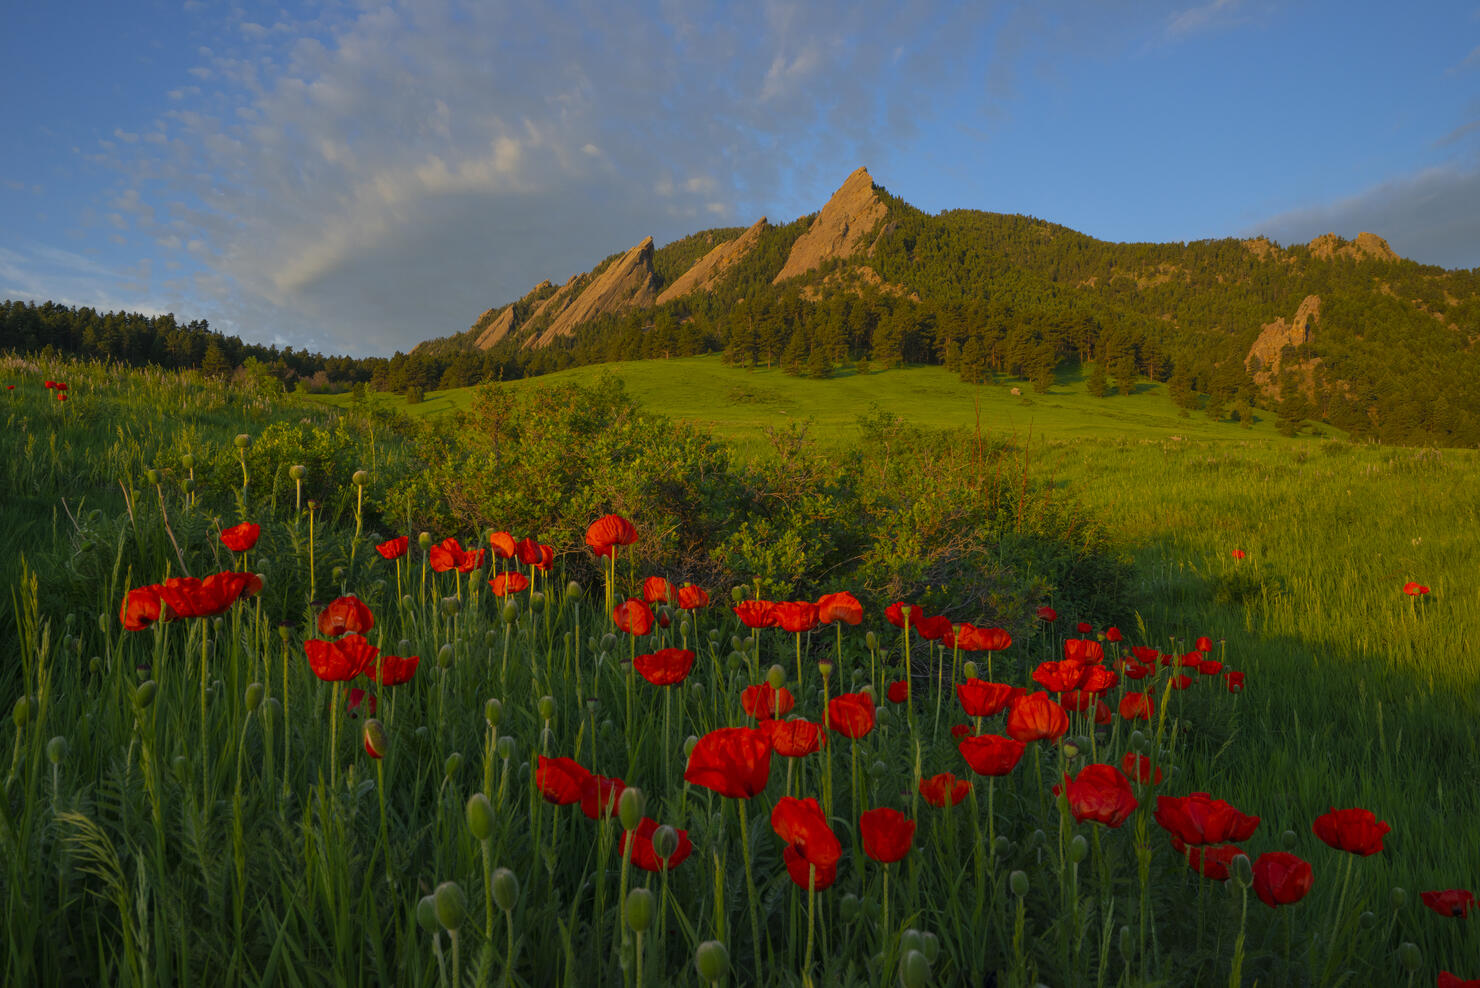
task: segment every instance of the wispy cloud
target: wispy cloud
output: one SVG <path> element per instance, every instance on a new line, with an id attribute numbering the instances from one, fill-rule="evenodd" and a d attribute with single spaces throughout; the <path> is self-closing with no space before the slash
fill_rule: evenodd
<path id="1" fill-rule="evenodd" d="M 1237 7 L 1240 0 L 1211 0 L 1211 2 L 1178 11 L 1172 14 L 1167 23 L 1166 34 L 1169 40 L 1179 40 L 1193 34 L 1203 32 L 1228 23 Z"/>

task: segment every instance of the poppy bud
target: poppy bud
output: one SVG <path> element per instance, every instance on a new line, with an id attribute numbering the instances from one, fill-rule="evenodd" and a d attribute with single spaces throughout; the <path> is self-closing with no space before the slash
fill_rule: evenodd
<path id="1" fill-rule="evenodd" d="M 923 934 L 918 929 L 908 928 L 900 934 L 899 949 L 901 954 L 911 951 L 923 951 Z"/>
<path id="2" fill-rule="evenodd" d="M 343 582 L 345 574 L 343 567 L 339 566 L 334 566 L 331 571 L 331 580 L 336 583 L 340 583 Z"/>
<path id="3" fill-rule="evenodd" d="M 1064 754 L 1067 759 L 1074 759 L 1079 755 L 1080 751 L 1079 745 L 1071 741 L 1065 741 L 1061 747 Z"/>
<path id="4" fill-rule="evenodd" d="M 151 679 L 140 684 L 135 691 L 134 700 L 139 709 L 146 709 L 154 702 L 157 692 L 157 683 Z M 18 706 L 23 701 L 16 701 Z"/>
<path id="5" fill-rule="evenodd" d="M 876 760 L 872 765 L 870 769 L 870 775 L 876 782 L 881 781 L 887 772 L 887 765 L 882 761 Z"/>
<path id="6" fill-rule="evenodd" d="M 368 472 L 364 470 L 356 470 L 352 476 L 352 482 L 355 486 L 363 488 L 367 485 L 370 478 Z"/>
<path id="7" fill-rule="evenodd" d="M 158 471 L 152 468 L 146 470 L 146 480 L 149 484 L 157 486 L 160 482 L 160 475 Z"/>
<path id="8" fill-rule="evenodd" d="M 600 643 L 603 651 L 610 652 L 615 648 L 617 641 L 614 633 L 607 633 L 603 635 Z"/>
<path id="9" fill-rule="evenodd" d="M 878 646 L 878 639 L 876 633 L 871 630 L 866 633 L 865 640 L 866 647 L 872 652 L 877 650 Z"/>
<path id="10" fill-rule="evenodd" d="M 853 922 L 857 917 L 860 907 L 860 901 L 854 893 L 848 893 L 839 900 L 840 916 L 844 924 L 848 924 Z"/>
<path id="11" fill-rule="evenodd" d="M 731 595 L 733 602 L 737 604 L 744 601 L 749 593 L 749 588 L 742 585 L 736 585 L 731 588 Z"/>
<path id="12" fill-rule="evenodd" d="M 938 936 L 934 933 L 929 931 L 924 931 L 921 936 L 923 945 L 920 951 L 925 955 L 926 961 L 932 965 L 936 962 L 939 955 L 940 943 Z"/>
<path id="13" fill-rule="evenodd" d="M 477 841 L 483 842 L 491 839 L 495 823 L 494 811 L 486 795 L 481 792 L 476 792 L 467 800 L 465 812 L 469 830 Z"/>
<path id="14" fill-rule="evenodd" d="M 698 737 L 691 735 L 686 738 L 683 746 L 685 758 L 689 758 L 698 742 Z"/>
<path id="15" fill-rule="evenodd" d="M 641 791 L 634 787 L 625 787 L 618 799 L 618 818 L 624 830 L 631 831 L 636 829 L 642 820 L 645 800 Z"/>
<path id="16" fill-rule="evenodd" d="M 1135 941 L 1131 934 L 1131 928 L 1127 925 L 1122 925 L 1119 931 L 1118 937 L 1119 941 L 1119 947 L 1123 957 L 1128 961 L 1133 957 L 1135 949 Z"/>
<path id="17" fill-rule="evenodd" d="M 1083 835 L 1076 835 L 1070 843 L 1069 852 L 1069 858 L 1072 863 L 1077 864 L 1083 861 L 1088 852 L 1088 843 Z"/>
<path id="18" fill-rule="evenodd" d="M 423 531 L 418 535 L 418 542 L 421 548 L 428 549 L 431 545 L 433 540 L 431 535 L 429 532 Z"/>
<path id="19" fill-rule="evenodd" d="M 654 906 L 654 895 L 649 889 L 639 887 L 631 890 L 627 897 L 624 912 L 627 924 L 633 931 L 640 934 L 646 931 L 650 925 L 653 918 Z"/>
<path id="20" fill-rule="evenodd" d="M 367 754 L 376 759 L 382 758 L 388 749 L 386 736 L 383 725 L 379 720 L 372 718 L 366 720 L 363 730 L 363 742 Z"/>
<path id="21" fill-rule="evenodd" d="M 1005 856 L 1011 852 L 1012 846 L 1011 840 L 1005 836 L 1000 835 L 996 837 L 993 847 L 994 853 L 1001 856 Z"/>
<path id="22" fill-rule="evenodd" d="M 767 681 L 774 691 L 782 688 L 786 681 L 786 674 L 784 668 L 778 664 L 773 664 L 768 671 L 767 676 Z"/>
<path id="23" fill-rule="evenodd" d="M 530 600 L 530 608 L 533 613 L 542 613 L 545 605 L 545 598 L 543 593 L 536 592 L 531 595 Z"/>
<path id="24" fill-rule="evenodd" d="M 455 776 L 460 770 L 462 763 L 462 755 L 458 752 L 453 752 L 447 758 L 444 765 L 445 774 L 449 779 Z"/>
<path id="25" fill-rule="evenodd" d="M 727 671 L 734 672 L 740 669 L 744 662 L 744 657 L 738 652 L 732 652 L 727 656 L 726 663 Z"/>
<path id="26" fill-rule="evenodd" d="M 413 598 L 408 594 L 402 596 L 400 603 L 403 610 L 411 608 L 414 604 Z"/>
<path id="27" fill-rule="evenodd" d="M 443 597 L 440 602 L 440 608 L 443 616 L 451 618 L 456 616 L 460 611 L 460 600 L 455 596 Z"/>
<path id="28" fill-rule="evenodd" d="M 65 736 L 54 736 L 48 743 L 46 747 L 47 758 L 53 766 L 59 766 L 68 752 L 68 746 Z"/>
<path id="29" fill-rule="evenodd" d="M 547 695 L 540 698 L 537 704 L 538 711 L 541 718 L 547 721 L 551 719 L 555 713 L 556 707 L 555 701 L 553 697 Z"/>
<path id="30" fill-rule="evenodd" d="M 495 698 L 489 698 L 485 704 L 485 719 L 491 727 L 497 727 L 501 719 L 502 711 L 502 706 L 501 701 Z"/>
<path id="31" fill-rule="evenodd" d="M 252 440 L 250 435 L 246 434 L 238 434 L 234 440 L 234 445 L 239 449 L 245 450 L 250 447 Z"/>
<path id="32" fill-rule="evenodd" d="M 454 932 L 461 926 L 466 914 L 466 897 L 457 882 L 447 881 L 438 885 L 433 894 L 433 902 L 436 918 L 449 932 Z"/>
<path id="33" fill-rule="evenodd" d="M 968 660 L 963 667 L 965 679 L 975 679 L 979 678 L 976 662 Z"/>
<path id="34" fill-rule="evenodd" d="M 540 738 L 540 742 L 542 750 L 549 750 L 555 743 L 555 737 L 553 731 L 547 726 L 541 729 Z"/>
<path id="35" fill-rule="evenodd" d="M 181 467 L 187 470 L 193 469 L 194 463 L 194 458 L 192 454 L 186 453 L 181 458 Z"/>
<path id="36" fill-rule="evenodd" d="M 1288 851 L 1293 851 L 1297 845 L 1298 841 L 1298 836 L 1295 831 L 1286 829 L 1282 834 L 1281 839 L 1283 847 Z"/>
<path id="37" fill-rule="evenodd" d="M 455 651 L 452 644 L 448 643 L 441 646 L 438 651 L 437 660 L 439 667 L 446 669 L 451 667 L 453 663 L 455 655 Z"/>
<path id="38" fill-rule="evenodd" d="M 506 867 L 501 867 L 493 872 L 491 876 L 491 890 L 495 904 L 503 911 L 507 913 L 512 911 L 517 904 L 520 892 L 519 883 L 516 874 Z"/>
<path id="39" fill-rule="evenodd" d="M 504 760 L 511 760 L 517 752 L 517 742 L 512 736 L 506 735 L 500 738 L 496 746 L 496 750 L 500 758 Z"/>
<path id="40" fill-rule="evenodd" d="M 904 952 L 900 960 L 899 979 L 904 988 L 921 988 L 929 983 L 931 975 L 930 965 L 922 952 L 918 950 L 910 949 Z"/>
<path id="41" fill-rule="evenodd" d="M 1014 870 L 1010 876 L 1009 882 L 1012 893 L 1017 897 L 1022 898 L 1026 896 L 1029 890 L 1029 881 L 1025 872 L 1021 870 Z"/>
<path id="42" fill-rule="evenodd" d="M 1376 924 L 1376 914 L 1369 910 L 1360 914 L 1359 919 L 1359 924 L 1360 928 L 1365 930 L 1370 929 Z"/>
<path id="43" fill-rule="evenodd" d="M 263 684 L 259 682 L 254 682 L 249 684 L 245 691 L 244 701 L 248 715 L 255 712 L 260 705 L 263 698 L 265 690 Z"/>
<path id="44" fill-rule="evenodd" d="M 1411 942 L 1404 942 L 1397 948 L 1397 954 L 1401 964 L 1411 974 L 1415 972 L 1420 968 L 1422 961 L 1422 954 L 1417 945 Z"/>
<path id="45" fill-rule="evenodd" d="M 743 647 L 742 639 L 737 635 L 732 635 L 730 640 L 732 651 L 741 651 Z"/>
<path id="46" fill-rule="evenodd" d="M 695 962 L 696 970 L 701 979 L 712 984 L 717 983 L 728 973 L 729 959 L 727 949 L 721 941 L 711 940 L 699 944 L 695 952 Z"/>
<path id="47" fill-rule="evenodd" d="M 1399 911 L 1406 905 L 1407 897 L 1406 890 L 1401 887 L 1395 886 L 1390 893 L 1390 905 L 1394 911 Z"/>
<path id="48" fill-rule="evenodd" d="M 284 644 L 288 643 L 291 637 L 292 628 L 290 624 L 283 622 L 278 625 L 278 631 L 280 639 Z"/>
<path id="49" fill-rule="evenodd" d="M 1252 865 L 1249 858 L 1246 854 L 1237 854 L 1228 863 L 1229 874 L 1241 889 L 1246 889 L 1252 886 L 1253 880 Z"/>
<path id="50" fill-rule="evenodd" d="M 416 918 L 418 923 L 426 932 L 437 933 L 439 929 L 435 908 L 434 897 L 430 894 L 419 899 L 416 909 Z"/>
<path id="51" fill-rule="evenodd" d="M 1145 754 L 1148 746 L 1148 740 L 1143 732 L 1139 730 L 1134 730 L 1130 736 L 1129 742 L 1131 750 L 1138 753 Z"/>
<path id="52" fill-rule="evenodd" d="M 291 479 L 298 481 L 303 480 L 306 476 L 306 467 L 300 464 L 291 465 L 288 472 Z"/>
<path id="53" fill-rule="evenodd" d="M 188 494 L 194 490 L 196 485 L 194 479 L 187 477 L 182 483 L 182 489 Z"/>
<path id="54" fill-rule="evenodd" d="M 275 697 L 268 697 L 262 708 L 262 716 L 264 720 L 269 726 L 275 723 L 277 723 L 282 713 L 282 706 L 279 700 Z"/>
<path id="55" fill-rule="evenodd" d="M 818 669 L 825 681 L 828 680 L 833 670 L 833 663 L 826 660 L 818 662 Z"/>
<path id="56" fill-rule="evenodd" d="M 190 772 L 190 764 L 188 758 L 183 755 L 177 755 L 172 761 L 172 770 L 177 780 L 183 786 L 188 781 Z"/>
<path id="57" fill-rule="evenodd" d="M 511 624 L 518 620 L 519 614 L 518 604 L 511 600 L 507 600 L 503 606 L 501 613 L 502 620 L 507 624 Z"/>
<path id="58" fill-rule="evenodd" d="M 667 861 L 676 852 L 679 842 L 677 831 L 671 825 L 664 824 L 656 828 L 653 832 L 651 840 L 653 850 L 656 857 L 663 861 Z"/>

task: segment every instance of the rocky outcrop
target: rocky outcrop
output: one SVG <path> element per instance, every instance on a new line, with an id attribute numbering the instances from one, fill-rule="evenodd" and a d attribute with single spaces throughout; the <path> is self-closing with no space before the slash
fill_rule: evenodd
<path id="1" fill-rule="evenodd" d="M 1277 394 L 1279 377 L 1282 369 L 1282 355 L 1286 346 L 1299 347 L 1310 339 L 1313 324 L 1319 320 L 1321 301 L 1318 295 L 1309 295 L 1299 305 L 1292 321 L 1288 322 L 1282 317 L 1261 327 L 1261 331 L 1245 359 L 1245 366 L 1255 382 L 1262 389 Z M 1308 375 L 1311 368 L 1302 363 L 1301 367 Z M 1305 362 L 1313 366 L 1315 361 Z"/>
<path id="2" fill-rule="evenodd" d="M 1308 247 L 1313 257 L 1325 260 L 1344 257 L 1358 261 L 1371 260 L 1396 261 L 1399 257 L 1382 237 L 1368 232 L 1360 232 L 1354 242 L 1346 242 L 1332 232 L 1322 235 L 1309 242 Z"/>
<path id="3" fill-rule="evenodd" d="M 559 337 L 573 335 L 576 326 L 597 316 L 654 304 L 658 296 L 657 283 L 652 264 L 654 245 L 650 235 L 638 245 L 630 249 L 592 280 L 573 300 L 556 310 L 551 307 L 552 317 L 547 329 L 529 346 L 544 347 Z M 574 279 L 548 301 L 553 303 L 562 296 L 570 297 Z"/>
<path id="4" fill-rule="evenodd" d="M 475 342 L 476 347 L 486 350 L 495 345 L 507 336 L 514 324 L 515 306 L 510 304 L 484 329 Z"/>
<path id="5" fill-rule="evenodd" d="M 900 285 L 884 281 L 877 271 L 867 265 L 855 265 L 829 273 L 819 285 L 807 285 L 800 291 L 801 297 L 809 301 L 818 302 L 825 298 L 828 291 L 845 291 L 862 297 L 868 289 L 899 298 L 907 298 L 917 303 L 921 301 L 919 295 Z"/>
<path id="6" fill-rule="evenodd" d="M 887 206 L 874 190 L 874 184 L 866 168 L 860 167 L 849 177 L 824 206 L 807 231 L 798 238 L 792 247 L 785 264 L 774 280 L 773 284 L 801 275 L 816 268 L 826 260 L 849 257 L 859 250 L 887 214 Z"/>
<path id="7" fill-rule="evenodd" d="M 763 217 L 738 237 L 715 246 L 697 262 L 665 288 L 656 301 L 661 304 L 692 293 L 706 290 L 718 282 L 727 271 L 746 257 L 769 227 L 767 219 Z"/>

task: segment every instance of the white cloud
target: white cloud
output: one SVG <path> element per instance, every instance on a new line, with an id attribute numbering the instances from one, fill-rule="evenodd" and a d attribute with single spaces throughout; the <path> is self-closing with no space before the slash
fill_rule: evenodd
<path id="1" fill-rule="evenodd" d="M 1227 21 L 1229 16 L 1238 4 L 1238 0 L 1211 0 L 1211 2 L 1175 12 L 1169 19 L 1166 30 L 1167 36 L 1172 39 L 1178 39 L 1219 26 Z"/>

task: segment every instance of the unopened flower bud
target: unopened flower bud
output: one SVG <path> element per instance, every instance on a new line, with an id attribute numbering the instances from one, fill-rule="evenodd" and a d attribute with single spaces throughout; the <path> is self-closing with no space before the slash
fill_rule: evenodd
<path id="1" fill-rule="evenodd" d="M 233 444 L 239 449 L 245 450 L 251 446 L 252 440 L 250 435 L 243 433 L 236 436 Z"/>
<path id="2" fill-rule="evenodd" d="M 1246 889 L 1252 886 L 1253 878 L 1252 865 L 1249 858 L 1246 854 L 1237 854 L 1229 861 L 1228 870 L 1230 875 L 1240 888 Z"/>
<path id="3" fill-rule="evenodd" d="M 376 759 L 382 758 L 388 749 L 386 734 L 382 723 L 377 719 L 371 718 L 366 720 L 363 729 L 363 742 L 367 754 Z"/>
<path id="4" fill-rule="evenodd" d="M 188 758 L 183 755 L 177 755 L 172 761 L 171 766 L 177 782 L 183 786 L 188 781 L 190 773 L 190 764 Z"/>
<path id="5" fill-rule="evenodd" d="M 51 738 L 46 747 L 47 758 L 54 766 L 59 765 L 64 759 L 68 752 L 68 744 L 66 738 L 60 735 Z"/>
<path id="6" fill-rule="evenodd" d="M 581 599 L 583 595 L 583 589 L 580 583 L 573 580 L 568 582 L 565 591 L 566 598 L 573 601 L 577 601 Z"/>
<path id="7" fill-rule="evenodd" d="M 669 825 L 665 824 L 659 826 L 653 831 L 651 842 L 655 856 L 662 861 L 667 861 L 676 851 L 679 844 L 679 839 L 676 829 Z"/>
<path id="8" fill-rule="evenodd" d="M 136 688 L 134 698 L 136 704 L 141 710 L 149 707 L 155 700 L 158 688 L 156 681 L 151 679 L 143 682 Z"/>
<path id="9" fill-rule="evenodd" d="M 965 679 L 975 679 L 979 678 L 977 665 L 974 661 L 968 660 L 963 667 Z"/>
<path id="10" fill-rule="evenodd" d="M 1411 942 L 1403 942 L 1398 948 L 1397 952 L 1400 962 L 1406 971 L 1413 973 L 1420 969 L 1422 962 L 1422 954 L 1417 945 Z"/>
<path id="11" fill-rule="evenodd" d="M 494 812 L 487 796 L 481 792 L 475 792 L 468 800 L 466 806 L 466 817 L 469 829 L 475 839 L 481 842 L 491 840 L 495 822 Z"/>
<path id="12" fill-rule="evenodd" d="M 291 479 L 296 481 L 300 481 L 306 478 L 307 471 L 305 466 L 300 464 L 291 465 L 288 472 Z"/>
<path id="13" fill-rule="evenodd" d="M 693 750 L 698 742 L 698 737 L 691 735 L 686 738 L 683 747 L 686 759 L 691 756 Z"/>
<path id="14" fill-rule="evenodd" d="M 507 913 L 512 911 L 517 904 L 520 892 L 519 882 L 514 872 L 504 866 L 493 871 L 491 878 L 491 890 L 495 904 L 503 911 Z"/>
<path id="15" fill-rule="evenodd" d="M 145 479 L 151 485 L 159 485 L 161 478 L 159 472 L 155 469 L 151 468 L 146 470 Z"/>
<path id="16" fill-rule="evenodd" d="M 244 702 L 248 714 L 254 714 L 264 698 L 265 688 L 261 682 L 252 682 L 245 690 Z"/>
<path id="17" fill-rule="evenodd" d="M 370 478 L 367 471 L 362 469 L 355 471 L 352 475 L 352 482 L 355 486 L 363 488 L 368 484 Z"/>
<path id="18" fill-rule="evenodd" d="M 900 960 L 899 979 L 904 988 L 924 988 L 929 982 L 931 976 L 930 965 L 922 951 L 911 949 L 904 952 Z"/>
<path id="19" fill-rule="evenodd" d="M 733 601 L 737 604 L 743 602 L 749 594 L 749 588 L 743 585 L 736 585 L 731 588 L 731 596 Z"/>
<path id="20" fill-rule="evenodd" d="M 452 644 L 446 643 L 439 648 L 437 656 L 437 662 L 439 666 L 444 669 L 450 668 L 453 664 L 455 656 L 455 650 Z"/>
<path id="21" fill-rule="evenodd" d="M 434 895 L 426 895 L 419 900 L 416 909 L 416 918 L 419 925 L 428 933 L 435 933 L 439 931 L 440 925 L 437 919 Z"/>
<path id="22" fill-rule="evenodd" d="M 450 596 L 441 598 L 440 607 L 443 616 L 451 618 L 456 616 L 460 612 L 461 606 L 460 600 L 455 596 Z"/>
<path id="23" fill-rule="evenodd" d="M 875 632 L 871 630 L 865 634 L 865 643 L 867 648 L 872 652 L 877 650 L 878 646 L 878 638 Z"/>
<path id="24" fill-rule="evenodd" d="M 448 931 L 455 931 L 461 926 L 466 914 L 466 897 L 457 882 L 447 881 L 438 885 L 433 894 L 433 899 L 436 918 Z"/>
<path id="25" fill-rule="evenodd" d="M 418 543 L 423 550 L 428 549 L 432 543 L 432 537 L 429 532 L 423 531 L 418 535 Z"/>
<path id="26" fill-rule="evenodd" d="M 1390 892 L 1390 906 L 1395 911 L 1401 910 L 1406 905 L 1407 897 L 1406 889 L 1395 885 Z"/>
<path id="27" fill-rule="evenodd" d="M 460 770 L 462 763 L 462 755 L 458 752 L 452 752 L 447 758 L 444 764 L 444 768 L 445 774 L 449 779 L 457 775 Z"/>
<path id="28" fill-rule="evenodd" d="M 650 925 L 653 918 L 654 908 L 654 895 L 649 889 L 639 887 L 631 890 L 628 894 L 624 910 L 627 925 L 635 932 L 642 933 L 646 931 Z"/>
<path id="29" fill-rule="evenodd" d="M 939 954 L 940 944 L 938 936 L 934 933 L 929 931 L 922 932 L 923 945 L 920 951 L 925 955 L 926 961 L 932 965 L 936 962 Z"/>
<path id="30" fill-rule="evenodd" d="M 495 698 L 489 698 L 485 704 L 485 719 L 490 726 L 497 727 L 501 719 L 502 713 L 502 704 L 500 700 Z"/>
<path id="31" fill-rule="evenodd" d="M 615 648 L 617 640 L 613 633 L 608 632 L 604 634 L 601 640 L 601 650 L 609 652 Z"/>
<path id="32" fill-rule="evenodd" d="M 519 609 L 518 604 L 511 600 L 504 603 L 501 613 L 502 620 L 507 624 L 511 624 L 518 620 L 519 614 Z"/>
<path id="33" fill-rule="evenodd" d="M 543 593 L 535 592 L 530 595 L 529 602 L 532 613 L 542 613 L 544 609 L 545 601 Z"/>
<path id="34" fill-rule="evenodd" d="M 511 760 L 517 752 L 517 742 L 512 736 L 508 735 L 501 736 L 497 742 L 496 749 L 497 753 L 502 760 Z"/>
<path id="35" fill-rule="evenodd" d="M 1295 831 L 1287 829 L 1281 833 L 1281 841 L 1283 846 L 1286 851 L 1293 851 L 1296 847 L 1298 843 L 1298 836 Z"/>
<path id="36" fill-rule="evenodd" d="M 998 835 L 995 839 L 993 846 L 994 853 L 1000 856 L 1005 856 L 1011 852 L 1012 846 L 1011 840 L 1004 835 Z"/>
<path id="37" fill-rule="evenodd" d="M 784 668 L 778 664 L 773 664 L 769 669 L 767 675 L 767 681 L 774 691 L 782 688 L 786 681 L 786 673 Z"/>
<path id="38" fill-rule="evenodd" d="M 556 702 L 552 696 L 545 695 L 541 697 L 537 703 L 537 709 L 541 718 L 548 721 L 553 717 L 556 710 Z"/>
<path id="39" fill-rule="evenodd" d="M 192 454 L 186 452 L 181 459 L 181 467 L 187 470 L 193 469 L 194 463 L 194 458 Z"/>
<path id="40" fill-rule="evenodd" d="M 720 941 L 712 940 L 700 943 L 695 952 L 695 967 L 701 979 L 712 984 L 721 981 L 729 971 L 729 958 L 726 946 Z"/>
<path id="41" fill-rule="evenodd" d="M 643 793 L 635 787 L 625 787 L 618 799 L 618 819 L 625 830 L 632 831 L 636 829 L 642 820 L 645 801 Z"/>
<path id="42" fill-rule="evenodd" d="M 1023 898 L 1028 894 L 1029 888 L 1029 882 L 1028 877 L 1024 871 L 1020 870 L 1014 870 L 1010 876 L 1009 882 L 1012 893 L 1019 898 Z"/>

